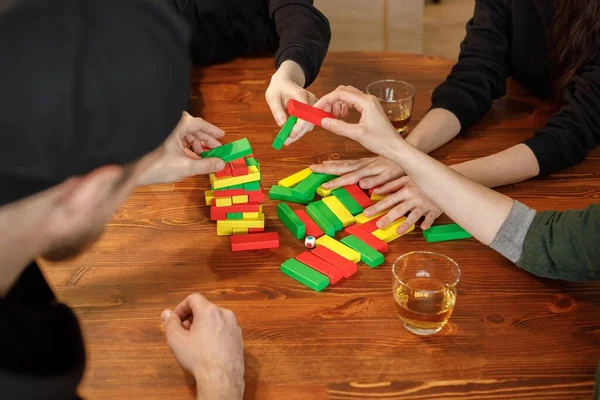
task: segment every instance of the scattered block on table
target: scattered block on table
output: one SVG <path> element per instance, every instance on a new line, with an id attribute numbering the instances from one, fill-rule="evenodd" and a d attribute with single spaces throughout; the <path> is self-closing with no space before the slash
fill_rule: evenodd
<path id="1" fill-rule="evenodd" d="M 233 205 L 229 207 L 216 207 L 214 204 L 211 208 L 211 215 L 210 213 L 211 220 L 225 220 L 228 213 L 245 212 L 262 212 L 262 208 L 259 204 L 251 203 L 247 203 L 245 204 Z"/>
<path id="2" fill-rule="evenodd" d="M 305 244 L 305 247 L 311 249 L 315 247 L 316 245 L 316 238 L 313 236 L 306 236 L 304 244 Z"/>
<path id="3" fill-rule="evenodd" d="M 345 234 L 352 235 L 358 238 L 374 249 L 382 253 L 388 252 L 388 244 L 384 241 L 375 236 L 368 231 L 364 229 L 364 225 L 357 225 L 355 224 L 350 226 L 345 229 Z"/>
<path id="4" fill-rule="evenodd" d="M 358 185 L 354 184 L 355 185 L 348 185 L 343 187 L 354 199 L 361 207 L 366 208 L 374 204 L 374 202 L 370 198 Z"/>
<path id="5" fill-rule="evenodd" d="M 230 240 L 232 251 L 239 251 L 256 250 L 265 249 L 278 248 L 280 244 L 278 232 L 270 232 L 268 233 L 249 233 L 243 236 L 232 236 Z"/>
<path id="6" fill-rule="evenodd" d="M 269 194 L 269 198 L 273 200 L 278 200 L 302 204 L 307 204 L 311 202 L 314 198 L 304 198 L 296 196 L 293 192 L 293 189 L 277 185 L 271 187 Z"/>
<path id="7" fill-rule="evenodd" d="M 225 229 L 230 228 L 230 229 L 239 228 L 246 228 L 246 230 L 249 228 L 264 228 L 264 223 L 265 221 L 263 213 L 259 213 L 259 217 L 255 218 L 236 220 L 217 220 L 217 228 L 221 228 Z"/>
<path id="8" fill-rule="evenodd" d="M 359 226 L 370 233 L 371 233 L 375 231 L 380 228 L 377 225 L 378 221 L 385 215 L 382 215 L 369 221 Z"/>
<path id="9" fill-rule="evenodd" d="M 357 272 L 358 268 L 357 264 L 347 259 L 335 252 L 326 247 L 322 246 L 318 246 L 313 251 L 312 249 L 311 254 L 315 255 L 324 260 L 334 265 L 343 271 L 344 277 L 348 278 Z"/>
<path id="10" fill-rule="evenodd" d="M 427 242 L 436 242 L 454 240 L 463 239 L 472 237 L 472 235 L 466 231 L 457 224 L 449 224 L 445 225 L 441 225 L 433 226 L 428 229 L 423 231 L 423 235 Z"/>
<path id="11" fill-rule="evenodd" d="M 356 223 L 360 225 L 364 224 L 372 220 L 380 217 L 384 215 L 387 211 L 383 211 L 381 212 L 369 217 L 365 216 L 363 212 L 355 217 L 355 219 Z"/>
<path id="12" fill-rule="evenodd" d="M 380 201 L 384 199 L 389 195 L 385 194 L 387 195 L 381 195 L 373 193 L 372 193 L 370 197 L 370 199 L 374 201 L 375 202 Z"/>
<path id="13" fill-rule="evenodd" d="M 222 198 L 215 198 L 215 205 L 218 207 L 225 207 L 230 206 L 232 205 L 232 201 L 231 197 L 224 197 Z"/>
<path id="14" fill-rule="evenodd" d="M 232 171 L 232 176 L 243 176 L 248 174 L 249 172 L 248 166 L 246 164 L 246 160 L 243 158 L 238 158 L 240 159 L 233 160 L 229 163 L 231 167 Z"/>
<path id="15" fill-rule="evenodd" d="M 212 190 L 208 190 L 204 192 L 205 196 L 205 201 L 207 206 L 210 205 L 212 205 L 212 201 L 215 197 L 214 191 Z"/>
<path id="16" fill-rule="evenodd" d="M 309 217 L 305 210 L 300 209 L 294 212 L 299 218 L 306 226 L 306 235 L 311 237 L 317 238 L 323 235 L 324 233 L 320 227 Z"/>
<path id="17" fill-rule="evenodd" d="M 256 182 L 251 182 L 243 184 L 243 189 L 247 191 L 256 191 L 261 189 L 260 182 L 258 181 L 254 181 Z"/>
<path id="18" fill-rule="evenodd" d="M 260 181 L 261 177 L 260 172 L 252 172 L 247 175 L 238 177 L 234 177 L 216 178 L 214 174 L 210 174 L 209 177 L 213 189 L 217 189 L 230 186 L 247 183 L 251 182 Z"/>
<path id="19" fill-rule="evenodd" d="M 257 218 L 259 217 L 259 213 L 257 212 L 245 212 L 241 213 L 243 218 L 248 219 Z"/>
<path id="20" fill-rule="evenodd" d="M 309 198 L 314 199 L 315 193 L 319 186 L 326 182 L 335 178 L 336 176 L 327 174 L 317 173 L 313 172 L 306 178 L 297 184 L 292 190 L 295 195 L 300 198 Z"/>
<path id="21" fill-rule="evenodd" d="M 258 161 L 252 156 L 253 157 L 247 157 L 245 158 L 245 162 L 247 167 L 254 166 L 258 168 L 260 168 L 260 165 Z"/>
<path id="22" fill-rule="evenodd" d="M 339 231 L 343 229 L 343 224 L 341 220 L 333 213 L 325 203 L 321 200 L 322 201 L 317 201 L 309 204 L 306 208 L 308 215 L 312 217 L 311 213 L 307 210 L 312 209 L 317 209 L 323 217 L 327 219 L 334 228 L 335 232 Z M 318 224 L 316 220 L 314 221 Z"/>
<path id="23" fill-rule="evenodd" d="M 232 172 L 233 172 L 230 164 L 228 163 L 226 163 L 224 169 L 220 171 L 215 172 L 215 176 L 218 178 L 227 177 L 232 176 Z"/>
<path id="24" fill-rule="evenodd" d="M 323 118 L 334 118 L 336 117 L 332 114 L 306 104 L 290 99 L 287 106 L 289 114 L 290 114 L 315 125 L 321 126 L 321 122 Z"/>
<path id="25" fill-rule="evenodd" d="M 249 201 L 249 196 L 247 195 L 238 195 L 232 197 L 232 203 L 235 204 L 241 204 L 248 203 Z"/>
<path id="26" fill-rule="evenodd" d="M 306 286 L 318 292 L 322 290 L 329 285 L 329 278 L 293 258 L 290 258 L 281 264 L 281 271 L 285 274 Z"/>
<path id="27" fill-rule="evenodd" d="M 367 265 L 372 268 L 376 267 L 380 265 L 384 262 L 384 255 L 380 252 L 371 247 L 360 239 L 353 235 L 345 236 L 341 241 L 341 243 L 356 251 L 360 253 L 361 261 Z"/>
<path id="28" fill-rule="evenodd" d="M 264 232 L 264 228 L 248 228 L 248 233 L 250 234 L 255 233 L 259 233 Z"/>
<path id="29" fill-rule="evenodd" d="M 326 197 L 330 196 L 333 189 L 327 189 L 322 186 L 324 185 L 321 185 L 316 191 L 317 194 L 322 197 Z"/>
<path id="30" fill-rule="evenodd" d="M 203 158 L 216 157 L 221 159 L 226 163 L 236 159 L 241 158 L 252 153 L 252 149 L 249 142 L 247 138 L 244 138 L 218 147 L 217 147 L 205 152 L 201 153 L 199 157 Z"/>
<path id="31" fill-rule="evenodd" d="M 232 235 L 247 235 L 248 233 L 248 228 L 233 228 L 232 231 Z"/>
<path id="32" fill-rule="evenodd" d="M 283 223 L 290 231 L 296 239 L 303 239 L 305 236 L 306 226 L 290 208 L 286 203 L 278 203 L 277 213 L 278 217 Z"/>
<path id="33" fill-rule="evenodd" d="M 343 188 L 339 188 L 332 190 L 331 194 L 338 199 L 345 208 L 354 216 L 355 216 L 363 212 L 363 207 L 348 193 L 346 189 L 342 187 Z"/>
<path id="34" fill-rule="evenodd" d="M 322 198 L 322 201 L 336 216 L 342 223 L 344 228 L 355 223 L 354 217 L 344 206 L 337 197 L 333 196 Z"/>
<path id="35" fill-rule="evenodd" d="M 239 213 L 227 213 L 226 218 L 226 219 L 231 220 L 236 220 L 234 219 L 240 220 L 244 218 L 244 213 L 241 213 L 237 212 Z M 256 213 L 256 217 L 254 218 L 258 218 L 258 213 Z"/>
<path id="36" fill-rule="evenodd" d="M 343 271 L 332 264 L 314 255 L 307 251 L 306 251 L 296 256 L 296 260 L 297 260 L 306 265 L 321 273 L 329 278 L 329 283 L 333 285 L 343 278 Z"/>
<path id="37" fill-rule="evenodd" d="M 312 172 L 310 168 L 306 168 L 289 176 L 278 181 L 278 185 L 284 187 L 288 188 L 292 188 L 305 179 L 309 176 Z"/>
<path id="38" fill-rule="evenodd" d="M 321 229 L 323 233 L 330 236 L 334 236 L 336 232 L 335 226 L 324 216 L 319 208 L 315 206 L 311 206 L 312 203 L 306 207 L 305 211 L 311 220 Z"/>
<path id="39" fill-rule="evenodd" d="M 317 246 L 322 246 L 326 247 L 342 256 L 351 261 L 356 263 L 361 260 L 361 254 L 329 236 L 323 236 L 316 241 Z"/>
<path id="40" fill-rule="evenodd" d="M 382 240 L 388 243 L 400 237 L 401 235 L 397 233 L 397 229 L 407 218 L 403 217 L 398 220 L 390 224 L 384 228 L 381 228 L 371 233 Z M 411 232 L 414 228 L 414 223 L 405 233 L 405 234 Z"/>
<path id="41" fill-rule="evenodd" d="M 294 116 L 290 116 L 282 127 L 280 131 L 277 135 L 273 142 L 272 147 L 277 150 L 280 150 L 291 133 L 296 123 L 298 118 Z"/>

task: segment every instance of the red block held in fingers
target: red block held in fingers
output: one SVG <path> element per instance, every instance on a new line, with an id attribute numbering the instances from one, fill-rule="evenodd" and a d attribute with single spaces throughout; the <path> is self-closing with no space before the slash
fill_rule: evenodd
<path id="1" fill-rule="evenodd" d="M 290 99 L 288 103 L 288 110 L 289 114 L 316 125 L 321 126 L 321 122 L 323 118 L 334 118 L 336 117 L 332 114 L 324 111 L 303 103 Z"/>
<path id="2" fill-rule="evenodd" d="M 239 251 L 256 250 L 265 249 L 278 248 L 280 243 L 278 233 L 274 232 L 269 232 L 267 233 L 250 233 L 247 235 L 235 235 L 230 237 L 232 251 Z"/>
<path id="3" fill-rule="evenodd" d="M 334 265 L 338 268 L 342 270 L 345 278 L 347 278 L 351 276 L 357 272 L 358 268 L 357 264 L 354 263 L 336 253 L 324 246 L 318 246 L 310 253 Z"/>
<path id="4" fill-rule="evenodd" d="M 366 208 L 374 204 L 373 200 L 369 199 L 371 198 L 365 194 L 365 193 L 358 185 L 354 184 L 355 185 L 348 185 L 344 187 L 348 193 L 352 196 L 361 207 Z"/>
<path id="5" fill-rule="evenodd" d="M 388 243 L 378 238 L 371 233 L 364 229 L 362 225 L 355 225 L 350 226 L 346 228 L 344 232 L 349 235 L 353 235 L 364 242 L 371 247 L 380 252 L 384 253 L 388 251 Z"/>
<path id="6" fill-rule="evenodd" d="M 343 278 L 344 274 L 343 270 L 324 260 L 314 255 L 307 251 L 306 251 L 294 258 L 306 265 L 321 273 L 329 278 L 330 284 L 334 284 Z"/>
<path id="7" fill-rule="evenodd" d="M 300 209 L 294 212 L 299 218 L 306 226 L 306 233 L 305 231 L 306 236 L 312 236 L 316 238 L 320 237 L 325 233 L 321 229 L 307 214 L 304 209 Z"/>

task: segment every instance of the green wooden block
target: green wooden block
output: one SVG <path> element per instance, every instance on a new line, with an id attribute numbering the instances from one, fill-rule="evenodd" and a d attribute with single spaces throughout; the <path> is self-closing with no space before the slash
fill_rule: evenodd
<path id="1" fill-rule="evenodd" d="M 433 226 L 423 232 L 423 236 L 424 236 L 427 242 L 436 242 L 454 240 L 463 239 L 472 237 L 472 235 L 463 229 L 457 224 L 449 224 L 445 225 L 441 225 Z"/>
<path id="2" fill-rule="evenodd" d="M 298 119 L 298 118 L 294 116 L 290 116 L 285 123 L 276 137 L 272 145 L 273 149 L 279 150 L 283 147 L 284 143 L 291 133 Z"/>
<path id="3" fill-rule="evenodd" d="M 257 166 L 255 167 L 260 168 L 258 161 L 253 157 L 245 158 L 246 164 L 248 167 L 253 166 Z"/>
<path id="4" fill-rule="evenodd" d="M 341 187 L 333 190 L 332 193 L 344 206 L 353 216 L 355 216 L 363 212 L 363 208 L 350 194 L 345 188 Z"/>
<path id="5" fill-rule="evenodd" d="M 236 189 L 244 189 L 244 184 L 237 184 L 239 185 L 234 185 L 220 188 L 216 189 L 212 189 L 215 191 L 231 190 Z M 256 181 L 259 185 L 260 187 L 260 183 L 257 181 Z M 251 182 L 254 183 L 256 183 L 255 182 Z"/>
<path id="6" fill-rule="evenodd" d="M 361 254 L 361 260 L 367 265 L 372 268 L 376 267 L 380 265 L 384 262 L 384 255 L 380 252 L 374 249 L 364 242 L 355 236 L 350 235 L 341 239 L 341 243 L 342 243 Z"/>
<path id="7" fill-rule="evenodd" d="M 310 203 L 314 199 L 307 199 L 299 198 L 293 193 L 291 188 L 288 188 L 277 185 L 271 187 L 269 194 L 269 198 L 273 200 L 278 200 L 285 201 L 293 203 L 306 204 Z"/>
<path id="8" fill-rule="evenodd" d="M 227 213 L 226 215 L 226 219 L 234 220 L 238 220 L 243 219 L 243 213 Z"/>
<path id="9" fill-rule="evenodd" d="M 331 210 L 322 200 L 313 202 L 314 206 L 312 207 L 316 207 L 322 215 L 333 225 L 336 232 L 343 230 L 343 223 Z M 335 235 L 330 235 L 333 236 Z"/>
<path id="10" fill-rule="evenodd" d="M 336 176 L 327 174 L 313 172 L 309 176 L 299 183 L 293 188 L 293 191 L 296 196 L 300 198 L 309 198 L 314 199 L 316 191 L 322 184 L 336 178 Z"/>
<path id="11" fill-rule="evenodd" d="M 254 181 L 256 182 L 252 182 L 243 184 L 243 189 L 249 191 L 255 191 L 260 190 L 260 182 L 258 181 Z"/>
<path id="12" fill-rule="evenodd" d="M 225 162 L 229 162 L 248 155 L 252 153 L 252 149 L 249 142 L 247 138 L 245 138 L 220 146 L 202 153 L 199 155 L 203 158 L 216 157 L 221 159 Z"/>
<path id="13" fill-rule="evenodd" d="M 319 207 L 314 205 L 316 203 L 311 203 L 306 207 L 305 211 L 309 216 L 321 229 L 325 234 L 329 236 L 334 237 L 336 232 L 335 226 L 323 215 L 319 209 Z"/>
<path id="14" fill-rule="evenodd" d="M 288 276 L 316 291 L 319 292 L 329 285 L 329 278 L 324 275 L 293 258 L 290 258 L 281 264 L 281 271 Z"/>
<path id="15" fill-rule="evenodd" d="M 304 223 L 300 219 L 290 208 L 286 203 L 279 203 L 278 206 L 277 213 L 278 217 L 290 231 L 296 239 L 304 239 L 305 235 L 306 227 Z"/>

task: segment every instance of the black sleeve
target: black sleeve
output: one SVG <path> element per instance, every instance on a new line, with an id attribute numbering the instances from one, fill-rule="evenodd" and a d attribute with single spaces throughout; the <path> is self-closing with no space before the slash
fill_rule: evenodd
<path id="1" fill-rule="evenodd" d="M 309 86 L 316 78 L 326 55 L 331 37 L 331 32 L 328 20 L 319 10 L 314 7 L 312 0 L 269 0 L 269 11 L 271 18 L 275 21 L 275 25 L 279 38 L 279 48 L 275 56 L 275 67 L 278 68 L 285 60 L 292 60 L 299 64 L 305 73 L 306 81 L 305 87 Z"/>
<path id="2" fill-rule="evenodd" d="M 590 151 L 600 145 L 600 54 L 594 62 L 587 65 L 576 75 L 572 78 L 565 92 L 563 107 L 547 121 L 546 125 L 538 131 L 534 137 L 524 142 L 535 153 L 540 169 L 540 175 L 546 175 L 565 168 L 576 165 L 584 160 Z"/>
<path id="3" fill-rule="evenodd" d="M 453 68 L 446 81 L 436 88 L 432 96 L 432 108 L 442 108 L 452 112 L 459 120 L 463 131 L 481 118 L 490 110 L 493 100 L 504 96 L 506 92 L 506 80 L 510 72 L 508 59 L 510 42 L 510 14 L 501 0 L 477 0 L 473 17 L 467 24 L 467 35 L 462 43 L 458 62 Z"/>

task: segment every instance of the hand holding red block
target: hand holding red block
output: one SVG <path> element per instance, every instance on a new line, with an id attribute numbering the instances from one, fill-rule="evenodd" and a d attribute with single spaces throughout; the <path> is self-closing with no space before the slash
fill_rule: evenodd
<path id="1" fill-rule="evenodd" d="M 297 101 L 291 98 L 288 103 L 288 110 L 289 114 L 311 123 L 315 125 L 321 126 L 321 122 L 323 118 L 334 118 L 336 117 L 332 114 L 311 106 Z"/>

